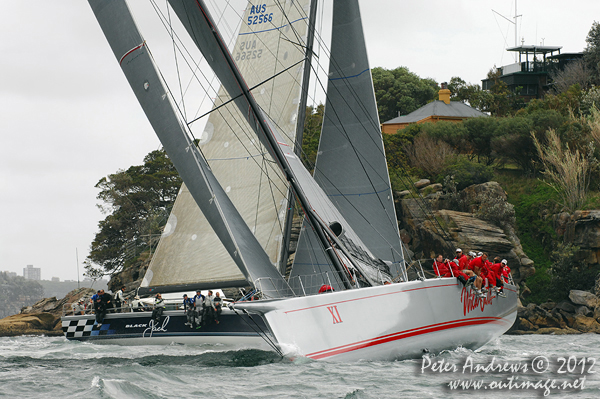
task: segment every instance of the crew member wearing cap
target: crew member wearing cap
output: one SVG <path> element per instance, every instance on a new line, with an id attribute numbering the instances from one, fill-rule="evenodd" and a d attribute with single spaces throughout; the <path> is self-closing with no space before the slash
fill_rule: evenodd
<path id="1" fill-rule="evenodd" d="M 73 303 L 72 305 L 73 315 L 83 315 L 85 311 L 85 304 L 83 298 L 81 298 L 77 303 Z"/>
<path id="2" fill-rule="evenodd" d="M 461 259 L 467 256 L 465 255 L 464 255 L 461 248 L 457 248 L 456 251 L 456 257 L 454 259 L 458 260 L 460 262 Z"/>
<path id="3" fill-rule="evenodd" d="M 501 263 L 503 266 L 501 274 L 501 276 L 504 282 L 509 282 L 509 276 L 511 271 L 510 267 L 508 267 L 506 258 L 501 261 Z"/>
<path id="4" fill-rule="evenodd" d="M 481 253 L 481 255 L 477 257 L 470 261 L 469 266 L 469 268 L 473 270 L 476 275 L 479 275 L 481 270 L 485 265 L 487 260 L 488 254 L 486 253 Z"/>
<path id="5" fill-rule="evenodd" d="M 473 252 L 470 252 L 460 258 L 459 261 L 459 269 L 468 276 L 471 277 L 475 276 L 475 273 L 471 270 L 469 266 L 470 262 L 473 258 Z"/>
<path id="6" fill-rule="evenodd" d="M 468 277 L 458 269 L 458 260 L 450 261 L 447 259 L 444 260 L 442 254 L 438 254 L 437 258 L 433 261 L 433 268 L 436 275 L 442 277 L 455 277 L 464 285 L 466 285 Z"/>

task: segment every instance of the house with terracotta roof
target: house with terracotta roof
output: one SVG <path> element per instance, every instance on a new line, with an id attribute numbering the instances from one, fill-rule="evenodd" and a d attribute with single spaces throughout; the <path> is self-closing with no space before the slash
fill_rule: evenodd
<path id="1" fill-rule="evenodd" d="M 382 133 L 389 134 L 394 134 L 399 130 L 413 123 L 419 123 L 445 121 L 449 121 L 458 122 L 468 118 L 489 116 L 459 101 L 450 101 L 451 92 L 446 87 L 443 83 L 442 88 L 439 92 L 439 100 L 431 102 L 407 115 L 401 116 L 382 123 L 381 127 Z"/>

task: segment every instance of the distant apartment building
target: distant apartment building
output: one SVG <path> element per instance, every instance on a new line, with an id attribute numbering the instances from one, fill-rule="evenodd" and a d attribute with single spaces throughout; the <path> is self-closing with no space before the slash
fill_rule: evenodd
<path id="1" fill-rule="evenodd" d="M 23 277 L 29 280 L 33 280 L 40 281 L 41 279 L 41 268 L 34 268 L 33 265 L 27 265 L 27 267 L 23 269 Z"/>
<path id="2" fill-rule="evenodd" d="M 60 278 L 58 277 L 52 277 L 51 280 L 53 282 L 60 282 Z"/>

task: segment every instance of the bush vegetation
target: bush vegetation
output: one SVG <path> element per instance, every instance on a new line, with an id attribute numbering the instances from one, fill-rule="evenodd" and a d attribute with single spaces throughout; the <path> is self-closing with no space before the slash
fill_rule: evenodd
<path id="1" fill-rule="evenodd" d="M 384 140 L 394 190 L 408 189 L 403 173 L 419 178 L 427 178 L 436 183 L 443 183 L 446 189 L 450 180 L 455 189 L 460 190 L 470 185 L 497 179 L 507 192 L 511 207 L 501 206 L 491 198 L 480 210 L 480 216 L 501 226 L 509 221 L 515 221 L 523 249 L 535 263 L 536 274 L 527 278 L 526 284 L 534 293 L 527 299 L 534 302 L 565 299 L 568 295 L 568 290 L 593 285 L 598 269 L 585 269 L 571 256 L 577 251 L 563 243 L 553 230 L 552 215 L 565 211 L 570 212 L 600 205 L 600 172 L 597 161 L 600 157 L 600 113 L 592 99 L 596 97 L 595 87 L 583 91 L 577 84 L 560 93 L 548 94 L 541 100 L 533 100 L 525 106 L 497 116 L 468 119 L 463 122 L 446 122 L 413 124 Z"/>

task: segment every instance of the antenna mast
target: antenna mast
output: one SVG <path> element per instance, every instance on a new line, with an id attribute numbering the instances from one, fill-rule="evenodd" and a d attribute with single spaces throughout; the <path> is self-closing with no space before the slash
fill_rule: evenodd
<path id="1" fill-rule="evenodd" d="M 518 15 L 517 10 L 517 0 L 515 0 L 515 13 L 514 17 L 511 17 L 515 20 L 513 21 L 503 15 L 492 9 L 493 10 L 491 11 L 500 16 L 509 22 L 514 25 L 515 31 L 514 37 L 515 43 L 514 47 L 518 47 L 518 33 L 517 18 L 522 17 L 522 15 Z M 518 54 L 519 53 L 515 52 L 515 62 L 518 62 Z"/>

